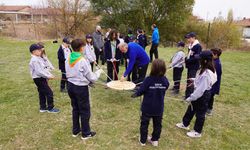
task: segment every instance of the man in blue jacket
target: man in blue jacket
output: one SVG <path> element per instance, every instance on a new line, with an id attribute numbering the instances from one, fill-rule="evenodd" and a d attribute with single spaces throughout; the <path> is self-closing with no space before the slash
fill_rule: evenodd
<path id="1" fill-rule="evenodd" d="M 133 69 L 133 67 L 137 66 L 137 77 L 135 81 L 132 82 L 137 83 L 138 83 L 142 82 L 145 78 L 147 71 L 148 65 L 150 60 L 147 54 L 143 48 L 138 44 L 134 42 L 132 42 L 128 44 L 126 43 L 120 43 L 118 46 L 121 52 L 126 54 L 129 61 L 128 66 L 124 74 L 122 75 L 121 80 L 122 81 L 126 80 L 125 79 L 128 75 Z"/>
<path id="2" fill-rule="evenodd" d="M 152 43 L 150 51 L 150 62 L 154 61 L 153 60 L 153 54 L 155 55 L 155 59 L 159 58 L 158 57 L 158 47 L 160 38 L 158 29 L 156 25 L 157 24 L 153 24 L 151 27 L 153 31 L 152 36 Z"/>

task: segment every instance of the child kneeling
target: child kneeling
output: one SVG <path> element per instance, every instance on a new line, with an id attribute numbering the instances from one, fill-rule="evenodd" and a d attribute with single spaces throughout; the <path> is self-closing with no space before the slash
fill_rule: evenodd
<path id="1" fill-rule="evenodd" d="M 71 100 L 72 112 L 73 127 L 72 131 L 73 133 L 72 137 L 77 137 L 82 131 L 82 139 L 84 140 L 93 137 L 96 133 L 92 131 L 91 131 L 89 123 L 90 117 L 90 110 L 89 91 L 88 86 L 90 83 L 94 83 L 100 76 L 101 72 L 101 70 L 97 70 L 94 74 L 91 70 L 91 67 L 88 61 L 89 60 L 84 59 L 82 55 L 84 48 L 84 43 L 81 39 L 76 39 L 72 41 L 71 46 L 74 52 L 71 53 L 69 58 L 66 60 L 65 65 L 66 70 L 67 74 L 66 74 L 68 81 L 68 94 Z M 81 121 L 81 127 L 80 125 L 79 118 Z"/>
<path id="2" fill-rule="evenodd" d="M 164 106 L 164 99 L 166 91 L 167 90 L 169 86 L 169 82 L 167 78 L 165 76 L 166 70 L 166 66 L 164 61 L 159 59 L 153 60 L 150 76 L 145 79 L 140 87 L 132 97 L 137 97 L 143 95 L 144 95 L 142 104 L 141 105 L 141 112 L 142 112 L 141 116 L 140 137 L 140 142 L 142 146 L 145 146 L 147 139 L 154 146 L 158 146 L 158 141 L 160 137 L 162 126 L 162 121 Z M 152 137 L 148 137 L 148 127 L 151 117 L 153 120 L 153 130 Z"/>

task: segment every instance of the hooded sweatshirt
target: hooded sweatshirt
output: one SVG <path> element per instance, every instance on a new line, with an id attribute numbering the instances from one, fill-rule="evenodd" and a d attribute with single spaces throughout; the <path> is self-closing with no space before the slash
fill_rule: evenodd
<path id="1" fill-rule="evenodd" d="M 69 82 L 73 83 L 74 85 L 81 86 L 86 86 L 90 84 L 90 83 L 94 83 L 100 77 L 101 71 L 102 70 L 97 70 L 94 74 L 91 70 L 91 67 L 88 60 L 87 60 L 83 58 L 81 53 L 79 52 L 73 52 L 69 55 L 71 56 L 66 60 L 65 64 L 66 72 L 66 76 Z"/>
<path id="2" fill-rule="evenodd" d="M 152 44 L 159 44 L 160 37 L 159 34 L 158 28 L 154 28 L 154 30 L 152 36 Z"/>
<path id="3" fill-rule="evenodd" d="M 202 74 L 197 76 L 194 81 L 194 92 L 185 100 L 190 101 L 195 101 L 201 97 L 204 93 L 206 91 L 211 89 L 213 85 L 217 80 L 217 74 L 212 72 L 211 70 L 207 69 L 202 73 Z"/>

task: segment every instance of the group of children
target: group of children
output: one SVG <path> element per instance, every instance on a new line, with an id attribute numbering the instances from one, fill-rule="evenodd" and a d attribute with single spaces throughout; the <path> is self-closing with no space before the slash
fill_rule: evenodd
<path id="1" fill-rule="evenodd" d="M 188 55 L 186 58 L 184 52 L 185 42 L 180 42 L 177 44 L 178 50 L 172 59 L 171 67 L 173 68 L 175 82 L 173 89 L 175 94 L 179 93 L 181 76 L 184 68 L 183 64 L 189 65 L 188 69 L 188 87 L 193 86 L 189 95 L 185 99 L 186 102 L 190 103 L 184 116 L 181 123 L 176 124 L 177 127 L 184 129 L 189 130 L 189 124 L 195 114 L 196 116 L 194 130 L 186 133 L 190 137 L 201 137 L 201 134 L 205 120 L 206 113 L 211 114 L 213 106 L 214 95 L 219 94 L 221 75 L 221 64 L 219 58 L 221 54 L 221 49 L 216 49 L 201 51 L 199 43 L 194 33 L 189 33 L 186 37 L 190 43 Z M 80 39 L 75 39 L 71 41 L 67 38 L 63 38 L 63 43 L 58 50 L 59 68 L 62 73 L 62 77 L 65 82 L 61 82 L 61 91 L 66 91 L 65 86 L 67 86 L 67 91 L 71 100 L 73 125 L 72 129 L 73 137 L 77 137 L 80 133 L 83 140 L 93 137 L 96 133 L 91 130 L 89 122 L 91 115 L 89 97 L 89 84 L 95 83 L 98 79 L 103 71 L 97 67 L 95 72 L 93 72 L 93 65 L 96 64 L 96 58 L 94 54 L 93 39 L 92 35 L 86 35 L 86 43 Z M 141 145 L 145 147 L 146 141 L 150 142 L 154 146 L 158 146 L 158 143 L 162 128 L 162 122 L 164 107 L 164 100 L 165 94 L 170 85 L 168 80 L 165 75 L 167 68 L 165 62 L 160 59 L 155 59 L 152 63 L 150 74 L 135 92 L 132 97 L 144 96 L 141 106 L 141 117 L 140 136 L 139 140 Z M 58 113 L 60 110 L 55 108 L 53 102 L 53 93 L 48 84 L 48 79 L 52 79 L 55 77 L 49 72 L 54 68 L 47 58 L 44 52 L 44 46 L 38 43 L 30 46 L 31 59 L 29 64 L 31 75 L 37 87 L 39 95 L 40 112 Z M 115 71 L 114 78 L 118 78 L 119 67 L 119 61 L 123 51 L 119 49 L 119 42 L 116 30 L 111 30 L 108 42 L 105 43 L 106 58 L 108 61 L 108 74 L 112 76 L 111 72 Z M 153 129 L 152 136 L 148 136 L 148 128 L 151 117 L 153 121 Z M 201 69 L 196 77 L 195 70 Z M 197 61 L 198 63 L 198 69 L 196 67 Z"/>

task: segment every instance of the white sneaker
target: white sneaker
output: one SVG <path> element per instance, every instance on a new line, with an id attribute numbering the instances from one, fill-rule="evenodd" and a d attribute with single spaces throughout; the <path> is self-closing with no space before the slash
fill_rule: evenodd
<path id="1" fill-rule="evenodd" d="M 182 129 L 189 130 L 189 126 L 187 127 L 183 125 L 185 124 L 181 123 L 177 123 L 176 126 L 177 127 Z"/>
<path id="2" fill-rule="evenodd" d="M 191 137 L 192 138 L 200 138 L 201 136 L 201 134 L 193 130 L 194 131 L 187 132 L 187 136 Z"/>
<path id="3" fill-rule="evenodd" d="M 152 144 L 152 146 L 153 146 L 157 147 L 159 142 L 158 141 L 154 141 L 150 140 L 153 138 L 150 136 L 147 137 L 148 142 Z"/>
<path id="4" fill-rule="evenodd" d="M 44 109 L 40 109 L 39 112 L 42 113 L 48 112 L 48 110 Z"/>
<path id="5" fill-rule="evenodd" d="M 146 146 L 146 143 L 142 143 L 140 140 L 140 135 L 138 139 L 141 146 Z"/>
<path id="6" fill-rule="evenodd" d="M 72 134 L 72 137 L 76 138 L 77 137 L 80 135 L 80 132 L 76 134 Z"/>

